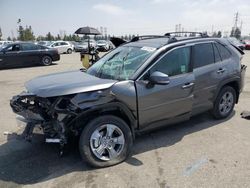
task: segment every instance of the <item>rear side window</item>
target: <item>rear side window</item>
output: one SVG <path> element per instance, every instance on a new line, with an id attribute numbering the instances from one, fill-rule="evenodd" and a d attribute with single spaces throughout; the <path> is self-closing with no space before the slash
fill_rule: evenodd
<path id="1" fill-rule="evenodd" d="M 220 62 L 221 60 L 221 59 L 218 49 L 215 44 L 213 44 L 214 54 L 215 62 Z"/>
<path id="2" fill-rule="evenodd" d="M 203 43 L 201 44 L 196 44 L 194 47 L 194 59 L 193 57 L 194 64 L 194 68 L 196 68 L 208 65 L 214 63 L 214 57 L 213 48 L 211 43 Z"/>
<path id="3" fill-rule="evenodd" d="M 59 44 L 64 45 L 69 45 L 65 42 L 62 42 Z"/>
<path id="4" fill-rule="evenodd" d="M 22 44 L 22 50 L 24 51 L 37 50 L 38 48 L 36 45 L 27 43 L 28 44 Z"/>
<path id="5" fill-rule="evenodd" d="M 158 71 L 166 74 L 169 76 L 173 76 L 186 73 L 189 72 L 190 58 L 190 47 L 184 47 L 182 48 L 174 49 L 174 50 L 170 52 L 165 55 L 154 65 L 150 71 L 152 73 L 156 71 Z"/>
<path id="6" fill-rule="evenodd" d="M 230 52 L 227 48 L 222 45 L 218 43 L 216 43 L 216 45 L 220 53 L 222 60 L 229 59 L 231 57 L 231 53 Z"/>

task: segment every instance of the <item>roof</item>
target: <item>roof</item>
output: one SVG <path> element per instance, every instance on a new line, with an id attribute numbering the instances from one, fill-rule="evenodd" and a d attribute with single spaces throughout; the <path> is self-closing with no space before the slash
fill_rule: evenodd
<path id="1" fill-rule="evenodd" d="M 155 36 L 147 37 L 143 36 L 142 38 L 138 37 L 134 42 L 132 38 L 132 41 L 125 44 L 123 45 L 126 46 L 136 46 L 141 47 L 146 46 L 155 48 L 159 48 L 161 47 L 169 44 L 178 45 L 195 42 L 216 41 L 226 44 L 228 43 L 225 39 L 221 38 L 214 38 L 206 36 L 200 37 L 183 37 L 173 36 L 175 37 L 169 36 Z M 144 37 L 146 38 L 143 38 Z"/>
<path id="2" fill-rule="evenodd" d="M 126 43 L 124 46 L 136 46 L 140 47 L 147 46 L 155 48 L 159 48 L 167 44 L 168 44 L 169 40 L 169 37 L 160 37 L 158 38 L 154 38 L 144 39 L 133 42 Z"/>

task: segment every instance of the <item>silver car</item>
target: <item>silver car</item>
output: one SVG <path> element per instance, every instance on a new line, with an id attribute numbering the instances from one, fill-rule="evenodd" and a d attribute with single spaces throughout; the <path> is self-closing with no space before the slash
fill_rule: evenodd
<path id="1" fill-rule="evenodd" d="M 48 47 L 57 49 L 59 53 L 62 53 L 60 54 L 64 53 L 71 54 L 73 52 L 74 48 L 74 47 L 70 42 L 64 41 L 58 41 L 51 43 Z"/>

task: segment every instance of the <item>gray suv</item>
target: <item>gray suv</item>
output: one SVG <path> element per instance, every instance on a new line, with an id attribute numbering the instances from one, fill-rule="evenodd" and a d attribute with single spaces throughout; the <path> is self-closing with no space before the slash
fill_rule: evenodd
<path id="1" fill-rule="evenodd" d="M 221 119 L 229 116 L 238 100 L 243 87 L 246 66 L 241 64 L 243 52 L 223 39 L 204 36 L 184 38 L 167 34 L 163 36 L 152 36 L 136 37 L 131 41 L 120 46 L 107 54 L 85 72 L 81 70 L 54 74 L 38 77 L 29 81 L 25 85 L 27 90 L 12 98 L 10 102 L 13 111 L 18 114 L 18 119 L 27 123 L 24 134 L 28 140 L 32 133 L 33 128 L 38 125 L 42 128 L 47 142 L 58 142 L 62 148 L 68 141 L 71 136 L 79 137 L 79 149 L 83 160 L 92 166 L 101 167 L 110 166 L 122 162 L 129 156 L 136 133 L 160 127 L 187 120 L 191 117 L 206 111 L 210 111 L 216 119 Z"/>

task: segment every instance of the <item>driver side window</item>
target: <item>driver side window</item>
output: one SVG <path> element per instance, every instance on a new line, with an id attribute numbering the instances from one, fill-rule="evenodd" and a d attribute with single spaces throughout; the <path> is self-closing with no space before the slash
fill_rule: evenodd
<path id="1" fill-rule="evenodd" d="M 20 51 L 20 45 L 18 44 L 14 44 L 16 45 L 13 45 L 7 48 L 6 51 L 7 52 L 11 52 Z"/>
<path id="2" fill-rule="evenodd" d="M 175 49 L 162 56 L 154 66 L 150 69 L 150 73 L 154 73 L 152 72 L 158 71 L 168 75 L 169 77 L 172 76 L 173 76 L 186 73 L 190 71 L 190 54 L 191 52 L 190 47 L 184 47 L 176 49 Z"/>

